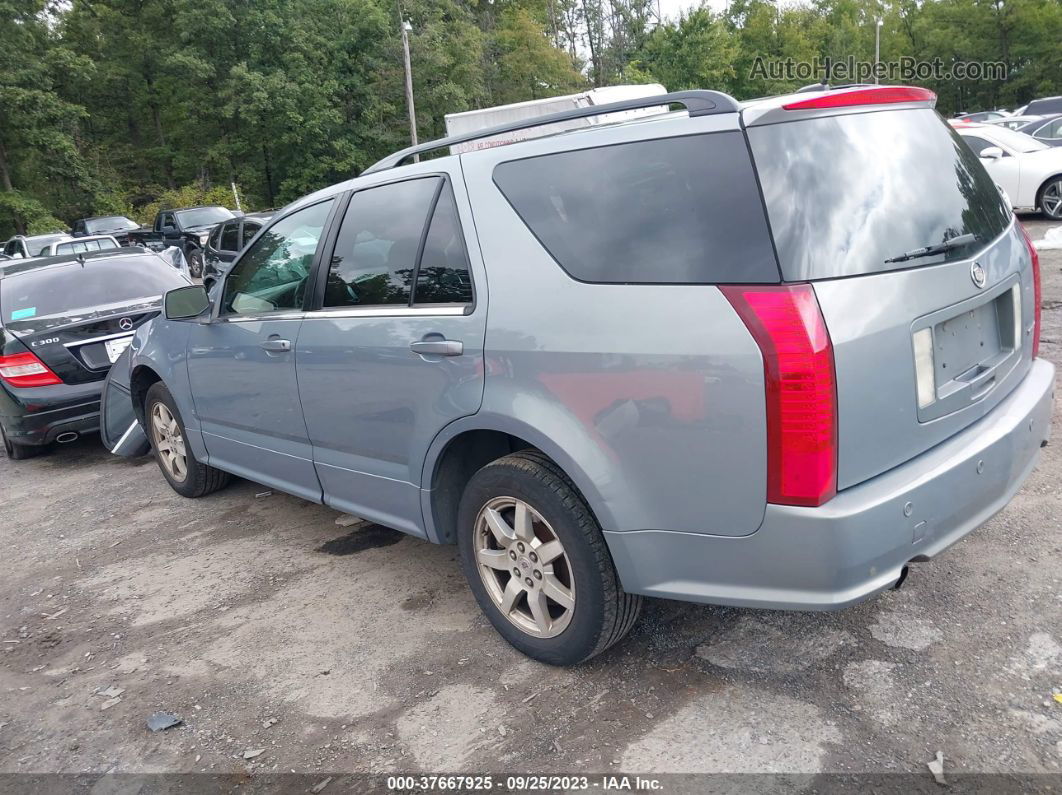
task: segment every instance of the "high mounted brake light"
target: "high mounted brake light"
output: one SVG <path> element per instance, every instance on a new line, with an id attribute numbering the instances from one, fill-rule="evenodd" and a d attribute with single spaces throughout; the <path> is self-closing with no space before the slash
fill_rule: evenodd
<path id="1" fill-rule="evenodd" d="M 759 347 L 763 358 L 766 387 L 767 427 L 767 499 L 769 503 L 817 507 L 833 498 L 837 489 L 837 404 L 835 371 L 832 344 L 812 286 L 807 283 L 781 286 L 723 286 L 719 288 L 740 316 Z"/>
<path id="2" fill-rule="evenodd" d="M 0 378 L 14 387 L 36 387 L 61 384 L 61 379 L 53 372 L 33 353 L 27 352 L 0 356 Z"/>
<path id="3" fill-rule="evenodd" d="M 937 98 L 935 93 L 925 88 L 904 86 L 878 86 L 849 90 L 842 90 L 834 92 L 825 92 L 809 99 L 805 99 L 783 105 L 784 110 L 805 110 L 835 108 L 853 106 L 891 104 L 913 102 L 929 102 L 935 104 Z"/>

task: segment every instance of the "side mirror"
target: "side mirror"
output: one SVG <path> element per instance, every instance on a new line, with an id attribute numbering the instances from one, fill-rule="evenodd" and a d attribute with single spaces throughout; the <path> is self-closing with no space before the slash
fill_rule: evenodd
<path id="1" fill-rule="evenodd" d="M 993 146 L 987 147 L 980 152 L 979 157 L 986 160 L 996 160 L 1001 159 L 1004 155 L 1003 151 L 1000 147 Z"/>
<path id="2" fill-rule="evenodd" d="M 165 317 L 169 320 L 193 319 L 200 316 L 210 308 L 210 301 L 205 288 L 200 285 L 190 285 L 168 291 L 164 297 L 164 309 Z"/>

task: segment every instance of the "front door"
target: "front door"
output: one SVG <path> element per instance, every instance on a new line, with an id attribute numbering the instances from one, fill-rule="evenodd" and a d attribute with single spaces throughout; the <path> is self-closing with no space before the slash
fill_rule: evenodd
<path id="1" fill-rule="evenodd" d="M 302 324 L 303 301 L 323 231 L 334 200 L 330 199 L 292 213 L 276 222 L 241 256 L 223 282 L 219 305 L 212 323 L 194 325 L 189 338 L 188 359 L 189 380 L 211 465 L 308 499 L 320 500 L 321 495 L 300 403 L 295 370 L 295 350 Z"/>
<path id="2" fill-rule="evenodd" d="M 471 260 L 478 248 L 466 245 L 464 230 L 473 228 L 460 181 L 436 173 L 368 188 L 352 195 L 324 279 L 321 309 L 306 314 L 296 348 L 299 390 L 316 466 L 327 505 L 418 535 L 423 535 L 420 496 L 422 462 L 432 439 L 448 422 L 479 410 L 483 389 L 483 345 L 486 310 L 485 290 L 474 296 Z"/>

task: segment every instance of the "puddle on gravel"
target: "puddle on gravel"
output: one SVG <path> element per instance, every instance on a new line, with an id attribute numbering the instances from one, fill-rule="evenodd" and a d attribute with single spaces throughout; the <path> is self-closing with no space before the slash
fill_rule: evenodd
<path id="1" fill-rule="evenodd" d="M 365 527 L 360 527 L 346 535 L 327 542 L 316 549 L 316 551 L 337 556 L 343 556 L 355 554 L 371 549 L 393 545 L 401 541 L 405 534 L 379 525 L 372 525 Z"/>

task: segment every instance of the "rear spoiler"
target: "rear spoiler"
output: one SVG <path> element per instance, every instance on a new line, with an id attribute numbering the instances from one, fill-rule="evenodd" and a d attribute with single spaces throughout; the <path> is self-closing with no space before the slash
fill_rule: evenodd
<path id="1" fill-rule="evenodd" d="M 893 86 L 856 84 L 832 89 L 827 85 L 805 87 L 798 93 L 746 104 L 741 117 L 746 126 L 774 123 L 810 116 L 878 110 L 885 106 L 935 108 L 937 95 L 928 89 L 915 86 Z"/>

